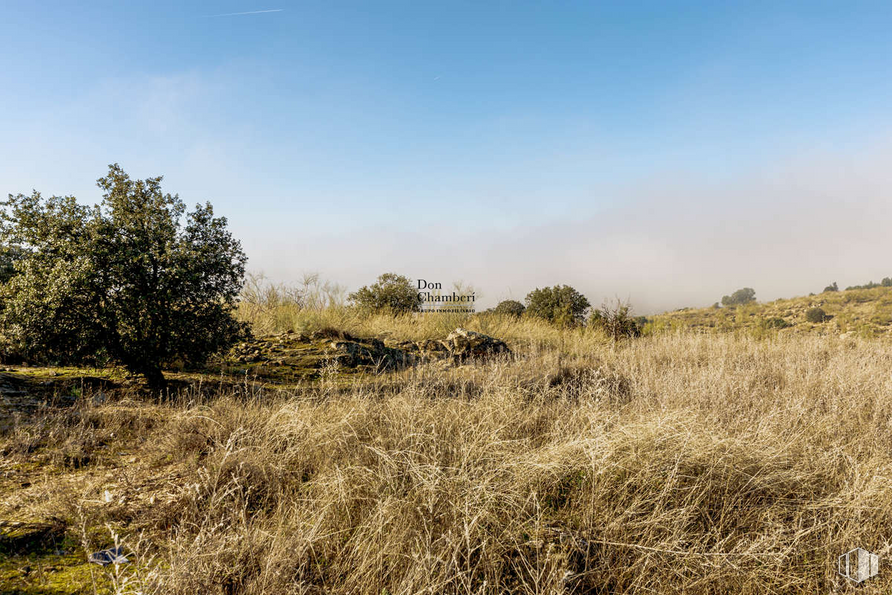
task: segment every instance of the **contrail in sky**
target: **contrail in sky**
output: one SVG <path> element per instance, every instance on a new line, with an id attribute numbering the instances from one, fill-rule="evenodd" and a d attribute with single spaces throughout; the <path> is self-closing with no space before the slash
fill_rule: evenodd
<path id="1" fill-rule="evenodd" d="M 234 16 L 247 15 L 266 13 L 280 12 L 285 9 L 270 9 L 268 10 L 262 10 L 242 12 L 230 13 L 219 14 L 210 16 L 214 17 Z"/>

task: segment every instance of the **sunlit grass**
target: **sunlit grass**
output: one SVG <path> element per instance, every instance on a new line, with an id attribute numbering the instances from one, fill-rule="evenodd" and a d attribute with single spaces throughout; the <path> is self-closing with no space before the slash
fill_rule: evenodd
<path id="1" fill-rule="evenodd" d="M 321 382 L 293 392 L 276 393 L 247 386 L 160 403 L 129 399 L 97 403 L 86 397 L 77 408 L 49 412 L 23 423 L 1 440 L 7 471 L 0 514 L 64 519 L 74 527 L 83 521 L 90 535 L 107 535 L 106 524 L 133 541 L 140 532 L 149 542 L 134 559 L 145 569 L 144 593 L 544 593 L 567 592 L 654 593 L 817 593 L 837 589 L 836 556 L 858 545 L 884 556 L 889 552 L 892 500 L 892 354 L 884 341 L 776 334 L 768 340 L 730 334 L 671 333 L 613 344 L 574 330 L 561 339 L 528 321 L 493 321 L 492 332 L 549 344 L 482 365 L 410 370 L 381 385 L 359 384 L 352 388 Z M 347 324 L 352 331 L 422 337 L 439 331 L 431 321 L 338 318 L 332 313 L 295 320 L 320 325 Z M 573 357 L 549 345 L 562 342 L 581 351 Z M 889 589 L 892 578 L 881 573 L 872 588 Z"/>

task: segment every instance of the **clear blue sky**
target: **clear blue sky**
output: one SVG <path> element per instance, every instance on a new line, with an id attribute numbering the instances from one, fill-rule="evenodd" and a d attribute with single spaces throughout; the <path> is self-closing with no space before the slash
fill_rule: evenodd
<path id="1" fill-rule="evenodd" d="M 672 253 L 672 271 L 690 270 L 684 286 L 709 287 L 711 262 L 688 260 L 720 237 L 730 212 L 704 209 L 704 204 L 729 202 L 743 184 L 774 176 L 790 182 L 778 163 L 802 167 L 884 144 L 892 115 L 892 4 L 849 2 L 338 2 L 4 2 L 0 22 L 0 193 L 74 194 L 87 203 L 99 199 L 93 182 L 115 161 L 136 177 L 164 174 L 167 188 L 191 203 L 210 199 L 244 241 L 252 266 L 284 280 L 310 269 L 354 287 L 389 269 L 446 282 L 461 279 L 483 288 L 488 297 L 522 296 L 531 286 L 569 281 L 599 296 L 633 292 L 654 307 L 701 298 L 680 288 L 665 304 L 647 292 L 645 279 L 614 271 L 597 272 L 605 247 L 589 244 L 586 232 L 628 231 L 618 242 L 640 257 L 629 268 Z M 687 233 L 652 240 L 660 221 L 646 221 L 662 208 L 667 213 L 704 212 L 698 226 L 713 230 L 693 247 Z M 781 270 L 760 279 L 755 268 L 738 285 L 762 282 L 777 293 L 791 291 Z M 846 276 L 815 261 L 797 284 Z M 883 192 L 865 197 L 862 211 L 883 207 Z M 545 257 L 529 269 L 530 242 Z M 773 237 L 798 257 L 804 248 Z M 883 160 L 872 152 L 853 169 Z M 551 278 L 548 262 L 554 262 L 565 278 Z M 872 264 L 851 274 L 872 274 Z M 766 209 L 785 198 L 766 199 Z"/>

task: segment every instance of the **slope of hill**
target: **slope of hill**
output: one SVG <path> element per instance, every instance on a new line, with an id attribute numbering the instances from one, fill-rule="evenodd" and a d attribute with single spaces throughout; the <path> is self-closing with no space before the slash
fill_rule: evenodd
<path id="1" fill-rule="evenodd" d="M 892 287 L 876 287 L 869 289 L 853 289 L 753 304 L 735 308 L 715 307 L 698 309 L 688 308 L 655 316 L 650 326 L 655 332 L 685 328 L 712 331 L 747 331 L 758 335 L 772 332 L 798 334 L 811 333 L 867 337 L 892 336 Z M 827 315 L 827 321 L 816 323 L 806 321 L 806 312 L 812 308 L 821 308 Z"/>

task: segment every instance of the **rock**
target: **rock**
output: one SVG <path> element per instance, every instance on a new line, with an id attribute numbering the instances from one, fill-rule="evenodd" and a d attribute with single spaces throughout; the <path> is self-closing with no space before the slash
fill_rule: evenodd
<path id="1" fill-rule="evenodd" d="M 436 352 L 449 351 L 449 348 L 443 342 L 434 340 L 424 340 L 417 343 L 417 345 L 419 350 L 427 352 L 431 351 Z"/>
<path id="2" fill-rule="evenodd" d="M 379 339 L 356 340 L 336 340 L 331 342 L 329 348 L 338 352 L 337 360 L 343 365 L 351 367 L 370 366 L 379 369 L 392 369 L 410 365 L 413 361 L 410 355 L 399 349 L 388 347 Z"/>
<path id="3" fill-rule="evenodd" d="M 352 341 L 356 341 L 357 339 L 353 337 L 348 333 L 330 328 L 324 328 L 324 329 L 313 331 L 308 338 L 313 341 L 323 340 L 326 339 L 331 340 Z"/>
<path id="4" fill-rule="evenodd" d="M 347 333 L 329 328 L 315 331 L 310 337 L 292 332 L 283 334 L 284 339 L 253 338 L 234 347 L 221 363 L 228 366 L 229 373 L 245 373 L 238 369 L 251 365 L 254 374 L 292 381 L 295 375 L 304 378 L 316 378 L 322 369 L 329 369 L 334 362 L 344 371 L 355 369 L 360 372 L 375 373 L 400 369 L 410 366 L 444 361 L 450 364 L 510 351 L 505 343 L 487 335 L 459 328 L 444 339 L 415 341 L 354 337 Z"/>
<path id="5" fill-rule="evenodd" d="M 123 554 L 123 548 L 119 546 L 93 553 L 89 557 L 87 562 L 98 564 L 104 566 L 111 564 L 119 564 L 128 563 L 129 561 Z"/>
<path id="6" fill-rule="evenodd" d="M 503 341 L 481 333 L 461 328 L 458 328 L 451 332 L 442 343 L 454 360 L 461 361 L 468 359 L 482 358 L 497 354 L 510 353 L 510 349 Z"/>

